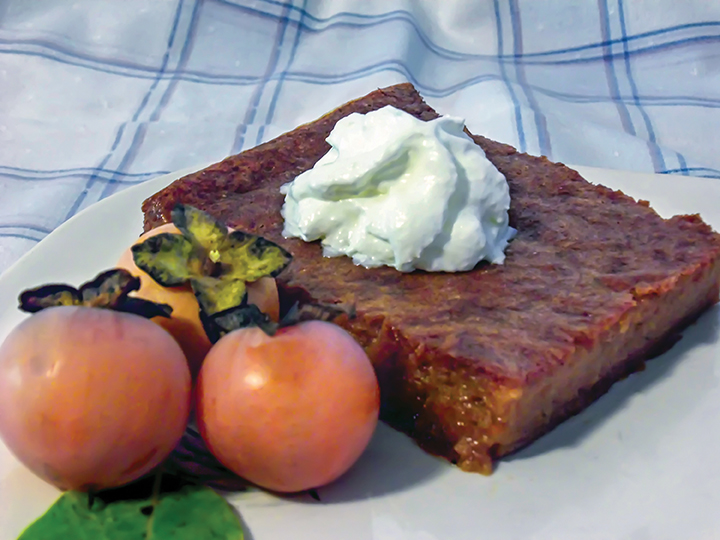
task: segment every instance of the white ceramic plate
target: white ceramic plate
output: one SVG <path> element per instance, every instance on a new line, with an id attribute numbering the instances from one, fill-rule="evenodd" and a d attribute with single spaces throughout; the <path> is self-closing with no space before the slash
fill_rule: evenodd
<path id="1" fill-rule="evenodd" d="M 338 540 L 543 539 L 627 540 L 700 539 L 720 538 L 720 309 L 715 307 L 684 333 L 684 338 L 669 352 L 651 362 L 646 370 L 620 383 L 596 403 L 520 453 L 503 461 L 491 478 L 464 473 L 422 452 L 403 436 L 382 425 L 358 464 L 337 483 L 319 490 L 322 502 L 302 497 L 283 499 L 258 491 L 231 495 L 248 527 L 250 539 Z M 178 173 L 156 179 L 120 193 L 93 206 L 60 227 L 0 277 L 0 341 L 22 317 L 15 307 L 20 290 L 50 281 L 65 281 L 76 285 L 115 263 L 120 253 L 140 234 L 142 221 L 140 206 L 144 199 L 182 174 Z M 680 213 L 698 213 L 716 229 L 720 231 L 720 181 L 578 168 L 588 180 L 621 189 L 633 197 L 647 199 L 665 217 Z M 0 442 L 0 540 L 11 540 L 50 506 L 59 493 L 24 469 Z"/>

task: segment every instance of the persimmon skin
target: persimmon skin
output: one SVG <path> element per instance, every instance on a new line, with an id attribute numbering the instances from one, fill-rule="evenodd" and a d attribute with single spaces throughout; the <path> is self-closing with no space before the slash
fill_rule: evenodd
<path id="1" fill-rule="evenodd" d="M 131 248 L 128 248 L 121 256 L 116 266 L 127 270 L 141 280 L 141 288 L 132 295 L 156 302 L 170 305 L 174 309 L 170 318 L 158 317 L 151 319 L 168 331 L 178 342 L 187 357 L 192 376 L 196 376 L 206 355 L 211 348 L 211 344 L 203 328 L 199 314 L 199 306 L 191 287 L 187 285 L 176 287 L 163 287 L 153 280 L 150 276 L 135 265 Z M 279 297 L 275 280 L 270 277 L 265 277 L 253 283 L 248 284 L 248 302 L 255 304 L 275 322 L 279 317 Z M 181 234 L 179 230 L 171 223 L 166 223 L 141 235 L 135 243 L 140 243 L 150 237 L 163 233 Z"/>
<path id="2" fill-rule="evenodd" d="M 326 322 L 310 321 L 282 329 L 272 338 L 257 328 L 246 328 L 229 333 L 216 343 L 206 358 L 197 383 L 197 420 L 199 429 L 208 447 L 218 460 L 235 473 L 264 488 L 278 492 L 297 492 L 325 485 L 337 479 L 353 465 L 367 446 L 377 425 L 379 409 L 379 388 L 373 368 L 363 349 L 342 328 Z"/>
<path id="3" fill-rule="evenodd" d="M 166 458 L 182 436 L 187 422 L 191 402 L 191 379 L 186 360 L 177 342 L 161 327 L 139 316 L 102 309 L 72 306 L 48 308 L 26 319 L 12 331 L 0 348 L 0 435 L 11 452 L 35 474 L 61 489 L 98 490 L 122 485 L 143 476 Z"/>

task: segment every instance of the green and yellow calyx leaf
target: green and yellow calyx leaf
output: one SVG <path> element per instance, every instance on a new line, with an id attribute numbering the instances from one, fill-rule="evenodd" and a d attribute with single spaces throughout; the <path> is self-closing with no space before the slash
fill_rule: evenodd
<path id="1" fill-rule="evenodd" d="M 276 277 L 291 262 L 291 255 L 280 246 L 259 236 L 240 231 L 229 231 L 227 227 L 207 213 L 188 205 L 178 204 L 171 213 L 172 221 L 182 234 L 161 234 L 151 237 L 132 248 L 135 264 L 147 273 L 162 286 L 177 286 L 190 283 L 205 316 L 209 317 L 247 303 L 247 284 L 266 276 Z"/>

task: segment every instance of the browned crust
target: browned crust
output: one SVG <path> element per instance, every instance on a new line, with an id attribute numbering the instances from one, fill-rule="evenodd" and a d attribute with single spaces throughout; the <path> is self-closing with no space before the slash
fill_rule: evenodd
<path id="1" fill-rule="evenodd" d="M 341 106 L 309 124 L 302 125 L 292 131 L 240 154 L 232 156 L 199 172 L 184 177 L 146 200 L 142 206 L 146 230 L 169 220 L 169 212 L 178 200 L 185 200 L 201 207 L 222 207 L 225 213 L 232 215 L 234 211 L 222 200 L 265 187 L 278 187 L 312 166 L 330 148 L 325 139 L 339 119 L 353 112 L 364 113 L 377 109 L 388 103 L 396 103 L 404 110 L 422 119 L 427 120 L 437 117 L 437 113 L 427 106 L 411 85 L 398 85 L 390 88 L 379 89 L 364 97 Z"/>
<path id="2" fill-rule="evenodd" d="M 580 389 L 577 398 L 566 403 L 564 407 L 556 410 L 556 414 L 538 430 L 527 434 L 524 438 L 518 440 L 511 446 L 500 449 L 495 449 L 492 454 L 493 459 L 509 455 L 520 450 L 550 431 L 569 418 L 581 412 L 591 404 L 609 391 L 614 384 L 639 371 L 644 369 L 646 362 L 666 352 L 682 338 L 682 332 L 711 307 L 717 303 L 718 292 L 716 288 L 697 309 L 679 321 L 662 339 L 648 344 L 646 349 L 638 351 L 618 364 L 592 387 Z"/>
<path id="3" fill-rule="evenodd" d="M 491 450 L 492 457 L 497 458 L 511 454 L 525 447 L 570 417 L 579 413 L 610 390 L 616 382 L 644 369 L 646 362 L 668 351 L 682 338 L 682 332 L 711 307 L 717 303 L 720 292 L 720 264 L 707 269 L 702 291 L 692 310 L 673 323 L 658 339 L 647 341 L 645 346 L 634 351 L 623 360 L 616 363 L 592 386 L 580 388 L 575 398 L 567 402 L 561 407 L 554 410 L 554 414 L 546 422 L 533 431 L 529 432 L 522 438 L 516 440 L 510 445 L 497 446 Z M 665 302 L 664 310 L 674 311 L 674 305 Z"/>
<path id="4" fill-rule="evenodd" d="M 346 325 L 372 358 L 382 387 L 383 419 L 414 437 L 422 446 L 450 459 L 460 460 L 466 468 L 487 471 L 490 458 L 514 450 L 588 404 L 644 356 L 658 337 L 642 349 L 625 351 L 599 381 L 581 388 L 583 397 L 556 406 L 539 426 L 506 441 L 523 394 L 556 378 L 606 340 L 621 333 L 624 323 L 636 316 L 646 300 L 661 298 L 677 289 L 678 283 L 692 283 L 720 266 L 720 238 L 697 216 L 678 216 L 665 221 L 644 203 L 638 203 L 620 192 L 589 184 L 575 171 L 478 136 L 472 137 L 508 180 L 512 198 L 510 214 L 519 236 L 510 244 L 505 265 L 482 265 L 464 274 L 399 273 L 387 268 L 368 270 L 355 266 L 348 258 L 324 259 L 319 244 L 283 238 L 279 187 L 313 165 L 329 148 L 324 140 L 338 119 L 353 112 L 366 112 L 390 104 L 426 120 L 437 116 L 409 84 L 375 91 L 281 137 L 175 182 L 143 203 L 146 229 L 166 221 L 173 204 L 180 201 L 201 207 L 235 227 L 259 233 L 283 245 L 294 254 L 294 261 L 280 280 L 285 295 L 329 302 L 355 302 L 359 317 Z M 718 299 L 716 286 L 687 313 L 678 315 L 682 320 Z"/>

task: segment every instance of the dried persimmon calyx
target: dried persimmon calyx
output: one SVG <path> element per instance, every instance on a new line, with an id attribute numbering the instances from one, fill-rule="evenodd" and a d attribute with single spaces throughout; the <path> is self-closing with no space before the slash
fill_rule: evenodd
<path id="1" fill-rule="evenodd" d="M 220 251 L 225 240 L 229 234 L 227 226 L 222 223 L 206 212 L 191 206 L 180 203 L 175 206 L 171 212 L 172 223 L 181 231 L 182 235 L 196 243 L 204 249 L 209 254 L 214 254 Z"/>
<path id="2" fill-rule="evenodd" d="M 249 304 L 233 307 L 213 315 L 208 315 L 201 310 L 201 320 L 205 331 L 210 341 L 214 344 L 224 335 L 238 329 L 253 326 L 258 327 L 267 334 L 272 336 L 281 328 L 294 325 L 304 321 L 318 320 L 323 321 L 333 321 L 344 315 L 351 320 L 356 314 L 354 305 L 331 304 L 314 302 L 301 305 L 297 303 L 292 306 L 279 323 L 274 322 L 255 305 Z"/>
<path id="3" fill-rule="evenodd" d="M 181 234 L 163 233 L 147 238 L 144 242 L 135 245 L 131 248 L 136 266 L 146 272 L 158 283 L 164 287 L 180 286 L 188 282 L 193 274 L 191 269 L 201 263 L 203 255 L 195 248 L 190 240 Z"/>
<path id="4" fill-rule="evenodd" d="M 209 315 L 213 315 L 227 310 L 236 307 L 242 306 L 247 304 L 247 290 L 246 281 L 239 279 L 226 279 L 211 277 L 201 277 L 196 279 L 191 279 L 191 285 L 202 311 Z"/>
<path id="5" fill-rule="evenodd" d="M 134 263 L 162 286 L 175 286 L 190 283 L 203 313 L 208 317 L 247 304 L 247 283 L 255 281 L 265 276 L 275 277 L 286 268 L 292 258 L 289 252 L 273 242 L 256 235 L 240 231 L 230 231 L 226 226 L 209 214 L 191 206 L 179 204 L 171 211 L 172 222 L 182 234 L 158 234 L 132 247 Z"/>
<path id="6" fill-rule="evenodd" d="M 217 262 L 231 267 L 231 273 L 246 281 L 251 282 L 266 276 L 275 277 L 283 271 L 291 260 L 291 255 L 285 250 L 276 244 L 264 238 L 239 231 L 232 231 L 227 237 L 224 247 Z"/>
<path id="7" fill-rule="evenodd" d="M 223 336 L 237 329 L 255 326 L 260 327 L 267 335 L 274 335 L 278 328 L 278 324 L 273 321 L 254 304 L 248 304 L 241 306 L 237 306 L 210 316 L 201 310 L 200 316 L 203 327 L 211 343 L 215 343 Z"/>
<path id="8" fill-rule="evenodd" d="M 172 309 L 169 305 L 129 296 L 129 293 L 140 289 L 140 279 L 134 276 L 126 270 L 117 268 L 104 271 L 93 279 L 76 288 L 66 284 L 49 284 L 26 290 L 19 295 L 19 309 L 29 313 L 34 313 L 50 307 L 67 306 L 78 306 L 109 309 L 116 311 L 131 313 L 148 318 L 159 316 L 166 317 L 170 316 Z"/>
<path id="9" fill-rule="evenodd" d="M 36 313 L 48 307 L 82 305 L 82 298 L 78 289 L 69 285 L 63 284 L 48 284 L 35 288 L 26 290 L 22 292 L 19 298 L 19 309 L 29 313 Z"/>

